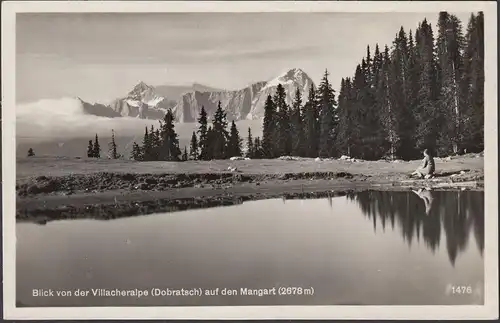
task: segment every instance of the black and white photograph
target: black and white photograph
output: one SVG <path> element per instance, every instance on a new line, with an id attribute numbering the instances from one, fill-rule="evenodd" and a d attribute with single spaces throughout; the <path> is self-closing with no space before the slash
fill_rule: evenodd
<path id="1" fill-rule="evenodd" d="M 13 1 L 2 4 L 2 198 L 4 263 L 4 305 L 6 318 L 331 318 L 498 318 L 497 27 L 496 2 L 307 2 L 85 1 L 25 3 Z"/>

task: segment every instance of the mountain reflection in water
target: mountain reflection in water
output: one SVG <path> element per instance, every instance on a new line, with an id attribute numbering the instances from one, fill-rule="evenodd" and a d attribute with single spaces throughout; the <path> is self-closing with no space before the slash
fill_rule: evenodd
<path id="1" fill-rule="evenodd" d="M 423 190 L 408 194 L 408 192 L 370 191 L 348 194 L 347 198 L 352 201 L 356 201 L 365 216 L 372 220 L 374 230 L 385 230 L 389 224 L 393 230 L 397 225 L 403 238 L 410 246 L 414 240 L 423 240 L 430 249 L 434 252 L 440 245 L 443 232 L 450 263 L 454 265 L 458 254 L 466 249 L 470 233 L 472 228 L 481 257 L 484 249 L 484 192 L 478 191 L 457 192 Z"/>

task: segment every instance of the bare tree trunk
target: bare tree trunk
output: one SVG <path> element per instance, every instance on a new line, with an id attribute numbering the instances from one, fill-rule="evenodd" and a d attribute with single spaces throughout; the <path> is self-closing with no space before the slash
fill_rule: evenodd
<path id="1" fill-rule="evenodd" d="M 453 142 L 453 150 L 454 154 L 458 154 L 458 146 L 460 135 L 460 123 L 459 104 L 457 86 L 456 79 L 456 75 L 455 66 L 452 62 L 453 74 L 453 89 L 455 117 L 455 130 Z"/>

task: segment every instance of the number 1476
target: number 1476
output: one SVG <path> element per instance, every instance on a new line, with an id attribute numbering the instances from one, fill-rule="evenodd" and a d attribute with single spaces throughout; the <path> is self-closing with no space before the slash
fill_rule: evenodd
<path id="1" fill-rule="evenodd" d="M 470 286 L 451 286 L 450 291 L 451 289 L 451 294 L 472 294 L 472 287 Z"/>

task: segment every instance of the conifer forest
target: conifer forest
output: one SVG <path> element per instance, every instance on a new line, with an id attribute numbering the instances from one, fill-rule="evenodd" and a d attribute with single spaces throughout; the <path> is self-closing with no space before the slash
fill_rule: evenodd
<path id="1" fill-rule="evenodd" d="M 484 18 L 482 12 L 471 15 L 466 26 L 455 16 L 446 12 L 440 12 L 437 26 L 431 26 L 425 19 L 413 30 L 399 29 L 392 44 L 368 44 L 365 53 L 351 75 L 341 78 L 338 94 L 334 89 L 327 70 L 317 86 L 312 85 L 307 98 L 297 89 L 292 105 L 286 103 L 287 94 L 283 86 L 278 85 L 276 93 L 267 97 L 262 127 L 262 138 L 253 136 L 250 128 L 245 130 L 247 137 L 243 140 L 234 122 L 229 123 L 220 103 L 211 121 L 203 107 L 199 116 L 197 131 L 193 132 L 188 154 L 187 147 L 180 148 L 175 130 L 173 114 L 168 112 L 158 128 L 145 129 L 142 145 L 134 143 L 132 157 L 136 160 L 158 160 L 175 161 L 191 159 L 202 160 L 223 159 L 244 155 L 250 158 L 274 158 L 285 156 L 335 158 L 345 155 L 363 160 L 396 159 L 410 160 L 420 158 L 423 149 L 429 149 L 436 157 L 484 151 Z M 89 143 L 89 153 L 98 154 L 98 147 L 92 147 Z"/>

